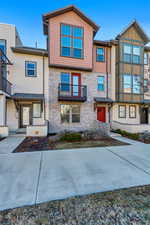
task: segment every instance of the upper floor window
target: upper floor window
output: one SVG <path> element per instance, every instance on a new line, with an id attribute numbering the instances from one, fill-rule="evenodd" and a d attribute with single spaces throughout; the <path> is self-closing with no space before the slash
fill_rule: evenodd
<path id="1" fill-rule="evenodd" d="M 138 64 L 140 64 L 140 47 L 138 46 L 133 46 L 133 63 Z"/>
<path id="2" fill-rule="evenodd" d="M 3 52 L 6 56 L 6 40 L 2 39 L 0 39 L 0 48 Z"/>
<path id="3" fill-rule="evenodd" d="M 148 53 L 144 53 L 144 65 L 147 65 L 148 63 Z"/>
<path id="4" fill-rule="evenodd" d="M 129 93 L 140 94 L 141 90 L 140 85 L 141 87 L 140 82 L 141 80 L 140 75 L 134 75 L 128 74 L 124 74 L 123 79 L 123 85 L 124 93 Z"/>
<path id="5" fill-rule="evenodd" d="M 104 91 L 104 76 L 99 76 L 98 79 L 98 91 Z"/>
<path id="6" fill-rule="evenodd" d="M 71 57 L 78 58 L 83 58 L 83 28 L 66 24 L 61 24 L 61 56 Z"/>
<path id="7" fill-rule="evenodd" d="M 26 76 L 32 77 L 36 77 L 37 75 L 37 63 L 36 62 L 26 61 L 25 64 L 25 72 Z"/>
<path id="8" fill-rule="evenodd" d="M 123 49 L 123 61 L 129 63 L 131 63 L 140 64 L 141 60 L 141 47 L 139 46 L 128 44 L 124 44 Z"/>
<path id="9" fill-rule="evenodd" d="M 105 60 L 104 48 L 97 48 L 96 51 L 96 61 L 99 62 L 104 62 Z"/>
<path id="10" fill-rule="evenodd" d="M 71 74 L 62 72 L 61 75 L 61 91 L 69 91 L 70 89 L 70 75 Z"/>

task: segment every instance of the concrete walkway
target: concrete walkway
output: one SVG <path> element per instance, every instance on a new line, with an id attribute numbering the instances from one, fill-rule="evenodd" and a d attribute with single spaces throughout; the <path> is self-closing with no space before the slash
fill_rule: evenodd
<path id="1" fill-rule="evenodd" d="M 28 153 L 0 154 L 0 210 L 27 205 L 31 205 L 51 200 L 62 199 L 72 196 L 87 194 L 136 186 L 150 184 L 150 145 L 140 144 L 132 144 L 134 145 L 100 148 L 90 148 L 84 149 L 36 152 Z"/>
<path id="2" fill-rule="evenodd" d="M 26 138 L 23 136 L 10 136 L 4 139 L 5 140 L 0 141 L 0 154 L 4 154 L 14 152 L 12 151 L 16 149 L 15 148 Z"/>

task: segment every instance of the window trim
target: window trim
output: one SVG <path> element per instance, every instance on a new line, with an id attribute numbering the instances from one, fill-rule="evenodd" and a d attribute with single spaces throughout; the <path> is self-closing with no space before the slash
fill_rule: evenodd
<path id="1" fill-rule="evenodd" d="M 126 105 L 118 105 L 118 117 L 121 118 L 126 118 Z M 124 107 L 125 111 L 125 116 L 121 117 L 123 116 L 120 116 L 120 107 Z"/>
<path id="2" fill-rule="evenodd" d="M 60 120 L 61 124 L 68 124 L 66 125 L 73 124 L 80 124 L 81 122 L 81 106 L 78 104 L 60 104 Z M 70 107 L 69 114 L 69 122 L 62 122 L 61 115 L 61 106 L 63 106 L 64 105 L 68 105 Z M 79 116 L 80 120 L 79 122 L 72 122 L 72 106 L 78 106 L 80 111 L 79 114 L 80 118 Z M 78 115 L 78 113 L 73 113 L 74 115 Z"/>
<path id="3" fill-rule="evenodd" d="M 35 61 L 31 61 L 27 60 L 26 62 L 25 60 L 25 77 L 28 77 L 33 78 L 37 77 L 37 62 Z M 27 64 L 29 63 L 34 63 L 36 65 L 35 70 L 35 75 L 34 76 L 32 75 L 28 75 L 27 73 L 28 69 L 27 71 Z"/>
<path id="4" fill-rule="evenodd" d="M 148 54 L 147 52 L 144 52 L 144 65 L 148 65 L 148 57 L 149 59 Z M 147 56 L 147 63 L 145 63 L 145 53 Z"/>
<path id="5" fill-rule="evenodd" d="M 136 110 L 136 106 L 134 105 L 129 105 L 129 118 L 133 119 L 136 118 L 136 113 L 137 115 Z M 135 113 L 135 116 L 133 118 L 131 115 L 131 107 L 134 107 L 135 112 L 134 110 Z"/>
<path id="6" fill-rule="evenodd" d="M 32 117 L 35 118 L 41 118 L 42 116 L 42 104 L 39 102 L 33 102 L 32 105 Z M 39 104 L 40 106 L 40 116 L 36 117 L 38 116 L 34 116 L 34 104 Z"/>
<path id="7" fill-rule="evenodd" d="M 70 58 L 83 60 L 84 58 L 84 27 L 71 24 L 65 23 L 60 23 L 60 57 Z M 82 38 L 76 37 L 78 39 L 82 40 L 82 48 L 83 46 L 82 51 L 82 57 L 81 58 L 73 57 L 72 55 L 70 56 L 63 56 L 62 53 L 61 36 L 62 38 L 62 36 L 67 37 L 71 37 L 72 41 L 71 39 L 71 45 L 70 49 L 71 47 L 71 52 L 74 52 L 72 51 L 73 49 L 73 44 L 72 39 L 73 41 L 74 37 L 71 33 L 71 36 L 66 35 L 62 35 L 61 28 L 62 25 L 68 25 L 72 27 L 82 28 L 83 30 L 83 37 Z"/>
<path id="8" fill-rule="evenodd" d="M 100 92 L 105 92 L 105 76 L 103 75 L 99 75 L 97 78 L 97 91 Z M 104 89 L 103 90 L 99 90 L 98 87 L 98 83 L 99 85 L 98 80 L 99 77 L 103 77 L 103 83 L 104 81 L 103 85 Z"/>
<path id="9" fill-rule="evenodd" d="M 105 48 L 103 47 L 96 47 L 96 62 L 103 63 L 106 61 L 105 56 Z M 99 49 L 102 48 L 104 52 L 104 60 L 102 61 L 98 61 L 97 58 L 98 54 L 97 53 L 97 49 Z"/>

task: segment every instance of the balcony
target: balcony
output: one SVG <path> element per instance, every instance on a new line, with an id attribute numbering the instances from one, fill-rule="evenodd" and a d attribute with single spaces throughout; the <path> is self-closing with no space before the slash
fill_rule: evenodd
<path id="1" fill-rule="evenodd" d="M 8 94 L 9 95 L 11 95 L 11 88 L 12 84 L 5 78 L 3 76 L 0 80 L 0 90 Z"/>
<path id="2" fill-rule="evenodd" d="M 58 101 L 70 101 L 81 102 L 85 102 L 87 99 L 87 86 L 79 85 L 74 85 L 62 83 L 60 83 L 58 87 Z"/>

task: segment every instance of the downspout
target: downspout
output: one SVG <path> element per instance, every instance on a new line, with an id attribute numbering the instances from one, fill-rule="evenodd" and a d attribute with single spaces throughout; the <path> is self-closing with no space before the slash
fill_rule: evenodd
<path id="1" fill-rule="evenodd" d="M 43 103 L 44 117 L 44 122 L 46 120 L 46 116 L 45 103 L 45 63 L 44 52 L 43 55 L 43 96 L 44 98 Z"/>

